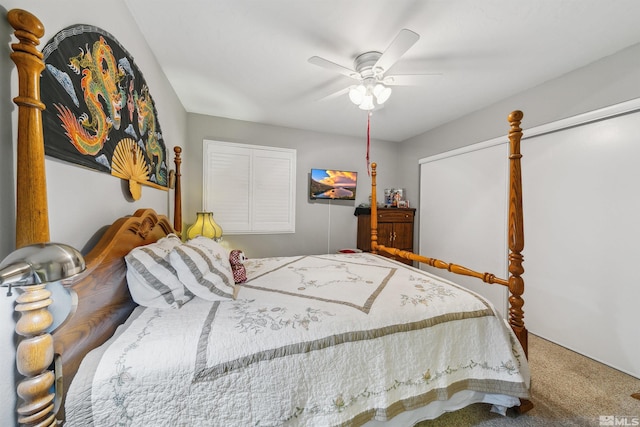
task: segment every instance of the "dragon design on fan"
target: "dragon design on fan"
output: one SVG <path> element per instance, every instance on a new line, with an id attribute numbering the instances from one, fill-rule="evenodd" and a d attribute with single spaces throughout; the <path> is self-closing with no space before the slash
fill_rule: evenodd
<path id="1" fill-rule="evenodd" d="M 43 113 L 44 143 L 46 155 L 125 179 L 129 181 L 130 196 L 135 200 L 141 198 L 141 185 L 159 189 L 168 189 L 169 175 L 165 143 L 151 91 L 132 57 L 121 44 L 103 29 L 90 25 L 78 24 L 61 30 L 53 37 L 42 50 L 45 68 L 41 76 L 42 100 L 46 107 Z"/>
<path id="2" fill-rule="evenodd" d="M 91 49 L 87 46 L 79 55 L 70 58 L 68 66 L 78 75 L 82 75 L 81 84 L 85 102 L 90 114 L 84 113 L 77 118 L 69 108 L 63 105 L 55 104 L 60 120 L 68 138 L 81 154 L 96 155 L 102 148 L 109 135 L 111 128 L 119 129 L 121 120 L 120 110 L 122 109 L 124 94 L 118 86 L 122 75 L 111 49 L 102 36 L 93 45 Z"/>
<path id="3" fill-rule="evenodd" d="M 135 104 L 137 108 L 138 116 L 138 123 L 140 134 L 147 134 L 147 140 L 145 144 L 146 152 L 155 174 L 155 182 L 163 183 L 167 183 L 166 169 L 161 167 L 164 160 L 164 150 L 158 142 L 156 126 L 156 116 L 150 99 L 148 87 L 145 85 L 139 95 L 135 93 Z"/>

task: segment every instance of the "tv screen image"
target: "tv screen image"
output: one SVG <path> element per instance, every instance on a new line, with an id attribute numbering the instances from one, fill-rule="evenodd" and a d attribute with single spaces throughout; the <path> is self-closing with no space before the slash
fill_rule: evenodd
<path id="1" fill-rule="evenodd" d="M 356 200 L 357 172 L 335 170 L 331 169 L 311 169 L 310 180 L 310 200 L 320 199 L 339 200 Z"/>

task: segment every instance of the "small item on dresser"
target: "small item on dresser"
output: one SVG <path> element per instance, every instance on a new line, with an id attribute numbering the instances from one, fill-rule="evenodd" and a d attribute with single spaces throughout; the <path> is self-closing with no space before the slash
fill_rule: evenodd
<path id="1" fill-rule="evenodd" d="M 229 258 L 232 269 L 234 280 L 236 284 L 242 283 L 247 280 L 246 269 L 243 264 L 246 259 L 244 253 L 240 250 L 232 250 L 230 253 L 230 258 Z"/>
<path id="2" fill-rule="evenodd" d="M 392 188 L 386 188 L 388 189 L 384 189 L 384 202 L 385 206 L 391 206 L 392 204 L 394 189 Z"/>

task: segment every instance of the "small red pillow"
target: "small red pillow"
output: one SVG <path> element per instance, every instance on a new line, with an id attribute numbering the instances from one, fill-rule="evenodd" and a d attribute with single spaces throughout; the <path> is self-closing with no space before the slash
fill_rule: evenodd
<path id="1" fill-rule="evenodd" d="M 239 250 L 231 250 L 229 259 L 235 283 L 237 284 L 245 282 L 247 280 L 246 269 L 243 264 L 246 258 L 243 252 Z"/>

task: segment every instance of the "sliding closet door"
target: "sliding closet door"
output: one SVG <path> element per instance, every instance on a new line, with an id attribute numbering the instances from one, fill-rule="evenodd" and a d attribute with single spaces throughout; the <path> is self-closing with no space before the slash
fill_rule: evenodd
<path id="1" fill-rule="evenodd" d="M 535 137 L 522 143 L 525 240 L 525 319 L 530 331 L 640 378 L 640 327 L 638 312 L 640 301 L 640 279 L 637 267 L 640 261 L 640 113 L 636 112 Z"/>
<path id="2" fill-rule="evenodd" d="M 420 254 L 462 265 L 477 271 L 493 273 L 503 278 L 507 278 L 507 251 L 506 200 L 508 167 L 507 163 L 508 147 L 506 143 L 465 153 L 453 152 L 451 156 L 441 156 L 421 160 L 421 178 L 419 223 L 420 227 Z M 507 312 L 507 289 L 500 285 L 487 285 L 477 279 L 451 274 L 445 270 L 423 267 L 424 269 L 463 285 L 489 299 L 504 317 Z"/>

